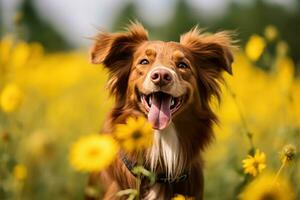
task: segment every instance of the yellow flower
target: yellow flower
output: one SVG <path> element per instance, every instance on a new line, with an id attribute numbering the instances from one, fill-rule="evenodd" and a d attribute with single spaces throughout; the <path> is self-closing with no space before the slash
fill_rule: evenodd
<path id="1" fill-rule="evenodd" d="M 276 39 L 278 35 L 278 31 L 276 27 L 272 25 L 268 25 L 265 29 L 264 34 L 267 39 L 267 40 L 272 41 Z"/>
<path id="2" fill-rule="evenodd" d="M 240 200 L 294 200 L 294 195 L 292 190 L 288 182 L 285 180 L 281 178 L 277 178 L 275 183 L 274 180 L 276 175 L 268 173 L 267 174 L 260 176 L 248 185 L 245 189 L 240 196 Z"/>
<path id="3" fill-rule="evenodd" d="M 266 43 L 264 38 L 258 35 L 252 35 L 246 45 L 245 52 L 249 59 L 253 61 L 257 61 L 260 57 L 265 49 Z"/>
<path id="4" fill-rule="evenodd" d="M 277 43 L 276 48 L 276 53 L 280 56 L 286 56 L 287 53 L 289 49 L 288 45 L 285 41 L 281 41 Z"/>
<path id="5" fill-rule="evenodd" d="M 0 97 L 0 105 L 3 111 L 9 113 L 15 111 L 20 105 L 22 101 L 23 97 L 22 93 L 18 86 L 13 84 L 9 84 L 4 88 Z"/>
<path id="6" fill-rule="evenodd" d="M 266 157 L 264 153 L 257 149 L 255 154 L 254 156 L 248 155 L 248 157 L 242 161 L 244 170 L 244 173 L 249 174 L 253 176 L 255 176 L 262 172 L 266 167 Z"/>
<path id="7" fill-rule="evenodd" d="M 0 42 L 0 63 L 2 66 L 3 62 L 5 65 L 8 61 L 10 57 L 11 52 L 13 47 L 13 42 L 14 44 L 13 38 L 11 36 L 7 36 L 3 38 Z M 1 67 L 0 68 L 1 70 Z"/>
<path id="8" fill-rule="evenodd" d="M 30 56 L 30 45 L 24 42 L 19 42 L 14 48 L 14 49 L 11 56 L 11 61 L 12 66 L 16 67 L 16 68 L 24 66 L 27 62 Z"/>
<path id="9" fill-rule="evenodd" d="M 178 195 L 174 195 L 176 196 L 171 199 L 173 200 L 185 200 L 185 197 L 183 195 L 177 194 Z"/>
<path id="10" fill-rule="evenodd" d="M 286 145 L 283 149 L 281 153 L 281 160 L 284 165 L 294 160 L 296 156 L 297 152 L 296 147 L 294 145 L 288 144 L 290 145 Z"/>
<path id="11" fill-rule="evenodd" d="M 19 165 L 14 166 L 13 171 L 13 175 L 18 181 L 22 181 L 26 179 L 28 174 L 27 172 L 27 168 L 23 165 L 21 164 L 17 164 Z"/>
<path id="12" fill-rule="evenodd" d="M 35 131 L 35 132 L 27 136 L 25 142 L 25 151 L 27 151 L 30 156 L 30 158 L 35 159 L 38 161 L 44 162 L 43 161 L 43 159 L 46 159 L 51 157 L 53 153 L 54 147 L 54 141 L 51 134 L 48 133 L 48 134 L 43 131 Z"/>
<path id="13" fill-rule="evenodd" d="M 278 83 L 279 89 L 281 89 L 283 91 L 288 91 L 292 85 L 294 78 L 294 63 L 292 59 L 288 57 L 283 57 L 279 58 L 276 64 L 277 69 L 276 76 L 276 82 Z"/>
<path id="14" fill-rule="evenodd" d="M 79 171 L 86 172 L 93 172 L 102 170 L 110 165 L 115 159 L 117 155 L 119 147 L 113 137 L 109 135 L 91 134 L 92 135 L 82 137 L 72 145 L 70 152 L 70 162 L 74 169 Z"/>
<path id="15" fill-rule="evenodd" d="M 136 119 L 132 118 L 128 118 L 125 124 L 121 124 L 117 125 L 115 135 L 117 139 L 118 140 L 119 140 L 122 146 L 127 152 L 131 152 L 135 150 L 139 150 L 144 149 L 150 146 L 152 143 L 153 132 L 151 124 L 147 122 L 147 121 L 144 117 L 140 117 Z"/>

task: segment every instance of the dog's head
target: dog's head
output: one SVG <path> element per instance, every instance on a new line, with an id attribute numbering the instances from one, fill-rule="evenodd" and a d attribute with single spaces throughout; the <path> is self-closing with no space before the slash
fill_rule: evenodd
<path id="1" fill-rule="evenodd" d="M 152 125 L 154 129 L 162 129 L 166 128 L 174 117 L 179 116 L 187 107 L 196 106 L 205 109 L 212 95 L 219 95 L 219 88 L 218 83 L 221 79 L 221 72 L 224 70 L 231 74 L 232 73 L 231 64 L 233 60 L 231 51 L 232 43 L 230 35 L 226 32 L 222 32 L 211 35 L 202 34 L 197 27 L 180 37 L 180 42 L 149 41 L 147 32 L 140 24 L 135 23 L 128 28 L 127 32 L 121 33 L 105 33 L 101 32 L 95 39 L 95 43 L 91 51 L 91 59 L 93 63 L 103 63 L 108 69 L 110 74 L 109 85 L 111 93 L 116 96 L 116 100 L 119 107 L 132 106 L 145 114 Z"/>

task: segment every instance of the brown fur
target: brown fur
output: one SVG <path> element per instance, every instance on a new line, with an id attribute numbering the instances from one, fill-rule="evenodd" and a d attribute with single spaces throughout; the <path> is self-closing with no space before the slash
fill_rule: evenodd
<path id="1" fill-rule="evenodd" d="M 111 111 L 106 121 L 103 132 L 112 133 L 116 124 L 121 123 L 125 123 L 126 118 L 130 116 L 146 116 L 146 110 L 141 104 L 136 93 L 136 89 L 143 91 L 143 82 L 148 72 L 157 64 L 166 66 L 175 71 L 180 78 L 180 84 L 186 88 L 186 100 L 185 105 L 171 118 L 175 126 L 184 158 L 184 168 L 191 173 L 187 181 L 174 184 L 161 184 L 157 183 L 153 186 L 149 186 L 144 180 L 142 183 L 142 195 L 144 199 L 151 188 L 159 193 L 158 199 L 169 199 L 176 194 L 181 194 L 194 197 L 197 199 L 203 199 L 203 189 L 204 185 L 202 168 L 203 164 L 201 157 L 201 153 L 213 138 L 212 126 L 217 120 L 216 116 L 208 105 L 213 95 L 220 99 L 219 83 L 222 79 L 221 72 L 225 70 L 232 75 L 231 63 L 233 62 L 233 57 L 231 51 L 232 47 L 232 40 L 228 32 L 221 32 L 211 35 L 204 34 L 196 27 L 189 32 L 181 36 L 179 43 L 175 42 L 148 41 L 148 33 L 140 24 L 134 23 L 128 28 L 127 32 L 121 33 L 107 33 L 101 32 L 95 38 L 95 43 L 91 51 L 91 59 L 93 63 L 103 63 L 109 71 L 109 80 L 108 84 L 110 92 L 115 98 L 115 106 Z M 101 172 L 99 176 L 106 190 L 104 199 L 119 199 L 114 195 L 120 190 L 135 187 L 136 179 L 128 170 L 121 160 L 117 159 L 115 163 L 105 171 Z M 179 69 L 174 66 L 177 60 L 185 60 L 191 68 L 188 69 Z M 150 64 L 146 66 L 141 66 L 137 63 L 140 58 L 146 56 L 150 60 Z M 157 166 L 157 172 L 164 172 L 164 166 Z M 98 181 L 94 174 L 91 183 Z M 134 161 L 135 155 L 129 155 Z M 144 167 L 148 167 L 147 162 Z"/>

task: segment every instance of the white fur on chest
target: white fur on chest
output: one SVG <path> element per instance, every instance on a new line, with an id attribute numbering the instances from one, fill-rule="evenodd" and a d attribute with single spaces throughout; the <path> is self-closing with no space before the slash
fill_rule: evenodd
<path id="1" fill-rule="evenodd" d="M 153 144 L 150 150 L 148 151 L 147 160 L 150 164 L 151 170 L 155 172 L 155 169 L 157 169 L 157 165 L 164 166 L 165 170 L 164 174 L 165 172 L 169 178 L 173 178 L 181 174 L 184 166 L 181 149 L 176 130 L 173 123 L 172 123 L 165 129 L 160 131 L 156 130 L 154 132 Z"/>

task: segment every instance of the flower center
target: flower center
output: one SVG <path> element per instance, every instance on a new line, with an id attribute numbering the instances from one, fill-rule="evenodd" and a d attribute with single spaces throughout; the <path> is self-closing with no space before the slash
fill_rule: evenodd
<path id="1" fill-rule="evenodd" d="M 93 156 L 95 156 L 99 154 L 99 153 L 98 149 L 94 148 L 91 148 L 88 153 L 88 155 L 92 157 Z"/>
<path id="2" fill-rule="evenodd" d="M 277 200 L 276 195 L 271 193 L 266 193 L 262 196 L 261 200 Z"/>
<path id="3" fill-rule="evenodd" d="M 256 161 L 253 163 L 254 168 L 257 169 L 258 169 L 260 163 Z"/>
<path id="4" fill-rule="evenodd" d="M 142 137 L 142 133 L 141 132 L 137 130 L 138 131 L 134 131 L 132 135 L 132 138 L 135 140 L 137 140 L 141 138 Z"/>

